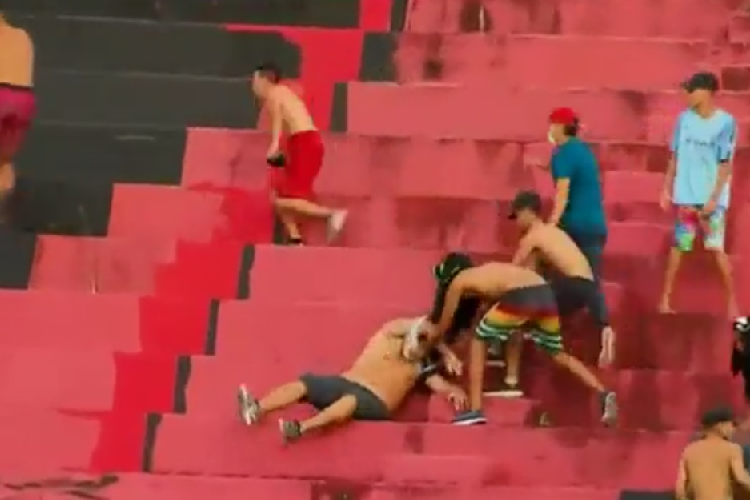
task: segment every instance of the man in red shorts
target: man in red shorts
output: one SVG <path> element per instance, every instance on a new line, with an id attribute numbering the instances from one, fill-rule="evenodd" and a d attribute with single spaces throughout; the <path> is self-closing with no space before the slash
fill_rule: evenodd
<path id="1" fill-rule="evenodd" d="M 281 71 L 273 64 L 264 64 L 256 68 L 253 75 L 252 84 L 253 91 L 258 98 L 263 101 L 270 113 L 272 138 L 267 154 L 268 163 L 273 166 L 282 167 L 276 181 L 274 202 L 278 215 L 285 227 L 290 243 L 302 246 L 303 241 L 297 222 L 297 216 L 303 216 L 327 220 L 329 242 L 337 236 L 343 227 L 347 217 L 346 211 L 319 205 L 313 201 L 313 185 L 320 171 L 324 155 L 324 147 L 321 136 L 314 123 L 304 102 L 292 89 L 281 83 Z M 280 144 L 282 131 L 286 134 L 286 147 L 283 153 Z"/>
<path id="2" fill-rule="evenodd" d="M 34 116 L 36 110 L 33 86 L 34 46 L 27 32 L 8 23 L 2 12 L 0 12 L 0 71 L 0 203 L 5 201 L 15 184 L 15 173 L 12 163 L 13 159 L 21 144 Z"/>

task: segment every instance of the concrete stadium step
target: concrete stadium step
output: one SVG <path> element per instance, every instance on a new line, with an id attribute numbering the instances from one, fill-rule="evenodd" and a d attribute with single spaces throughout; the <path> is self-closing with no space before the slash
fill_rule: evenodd
<path id="1" fill-rule="evenodd" d="M 196 357 L 192 359 L 189 382 L 177 398 L 185 398 L 188 415 L 219 416 L 236 414 L 235 390 L 243 382 L 256 397 L 261 397 L 277 386 L 296 380 L 304 373 L 335 374 L 346 370 L 358 352 L 346 356 L 332 343 L 321 338 L 319 343 L 327 352 L 302 344 L 315 360 L 297 359 L 286 361 L 285 355 L 295 343 L 290 340 L 282 349 L 275 345 L 264 347 L 270 341 L 256 339 L 256 350 L 242 349 L 244 356 Z M 618 427 L 624 429 L 694 429 L 700 413 L 714 405 L 735 402 L 734 392 L 742 394 L 741 386 L 731 383 L 728 371 L 729 362 L 725 361 L 721 373 L 714 367 L 713 373 L 688 375 L 683 371 L 621 370 L 604 376 L 607 385 L 617 392 L 620 402 L 620 416 Z M 485 385 L 485 413 L 494 425 L 513 426 L 536 425 L 542 414 L 546 414 L 547 425 L 589 427 L 598 425 L 599 402 L 593 393 L 570 375 L 556 368 L 542 355 L 535 352 L 528 345 L 522 368 L 521 384 L 530 399 L 507 399 L 496 395 L 504 374 L 503 370 L 489 367 Z M 450 422 L 456 412 L 439 396 L 429 396 L 420 388 L 395 416 L 396 420 L 410 422 L 421 421 Z M 298 405 L 278 415 L 293 418 L 303 418 L 312 415 L 312 409 L 305 405 Z M 646 395 L 651 402 L 647 405 L 642 404 Z"/>
<path id="2" fill-rule="evenodd" d="M 734 42 L 750 42 L 750 13 L 741 13 L 737 12 L 732 18 L 729 30 L 730 39 Z"/>
<path id="3" fill-rule="evenodd" d="M 273 385 L 287 378 L 298 376 L 302 370 L 311 369 L 327 372 L 340 372 L 357 356 L 366 341 L 384 322 L 397 317 L 412 317 L 427 312 L 431 296 L 423 294 L 421 308 L 379 304 L 364 302 L 307 303 L 302 301 L 291 301 L 300 314 L 291 315 L 284 313 L 290 308 L 277 300 L 230 301 L 222 305 L 220 311 L 216 352 L 225 354 L 240 353 L 244 356 L 258 356 L 257 361 L 265 369 L 264 359 L 279 357 L 280 367 L 288 363 L 289 370 L 271 381 Z M 624 368 L 657 368 L 705 373 L 727 373 L 732 339 L 730 321 L 703 315 L 672 315 L 642 314 L 638 322 L 621 311 L 614 311 L 615 318 L 623 317 L 622 326 L 617 320 L 614 324 L 620 329 L 617 350 L 622 354 L 617 365 Z M 570 329 L 564 332 L 568 345 L 574 351 L 593 346 L 598 354 L 599 338 L 587 328 Z M 290 344 L 307 345 L 299 354 L 287 353 Z M 335 347 L 328 347 L 318 342 L 329 334 Z M 268 339 L 269 324 L 280 337 L 272 341 Z M 310 326 L 320 333 L 310 336 Z M 248 331 L 259 332 L 248 335 Z"/>
<path id="4" fill-rule="evenodd" d="M 620 490 L 581 488 L 549 488 L 490 486 L 461 487 L 456 485 L 442 485 L 439 492 L 432 487 L 413 484 L 359 484 L 342 481 L 321 479 L 310 481 L 291 479 L 267 479 L 251 477 L 231 478 L 216 476 L 186 476 L 136 473 L 99 476 L 88 476 L 81 474 L 67 480 L 38 481 L 38 475 L 28 474 L 17 474 L 7 481 L 8 487 L 0 486 L 0 494 L 16 495 L 20 492 L 47 496 L 56 494 L 105 495 L 108 500 L 131 500 L 135 498 L 146 500 L 246 500 L 251 497 L 259 497 L 277 500 L 306 500 L 318 494 L 345 497 L 352 496 L 362 500 L 489 500 L 499 498 L 510 500 L 526 500 L 532 493 L 537 500 L 617 500 Z M 412 463 L 401 463 L 405 467 L 412 468 Z"/>
<path id="5" fill-rule="evenodd" d="M 45 96 L 45 106 L 40 108 L 39 120 L 138 125 L 148 124 L 153 127 L 208 126 L 241 127 L 254 122 L 253 117 L 257 115 L 257 109 L 248 92 L 246 79 L 233 79 L 131 72 L 116 73 L 51 70 L 38 72 L 35 83 L 36 92 Z M 196 100 L 195 96 L 213 96 L 209 99 Z M 185 102 L 191 102 L 191 106 L 185 106 Z"/>
<path id="6" fill-rule="evenodd" d="M 359 79 L 365 81 L 395 81 L 401 83 L 432 81 L 465 83 L 498 82 L 509 88 L 597 88 L 635 90 L 671 90 L 709 59 L 709 47 L 704 38 L 691 40 L 627 38 L 619 37 L 511 35 L 478 33 L 446 35 L 411 33 L 396 34 L 386 33 L 370 33 L 365 36 L 365 59 L 368 63 Z M 548 61 L 541 66 L 535 61 Z M 601 67 L 607 67 L 610 71 L 602 72 Z"/>
<path id="7" fill-rule="evenodd" d="M 268 195 L 264 193 L 242 191 L 238 189 L 227 190 L 198 188 L 190 190 L 173 187 L 146 185 L 122 185 L 115 186 L 108 234 L 114 236 L 149 238 L 175 238 L 206 242 L 216 238 L 229 238 L 247 242 L 270 242 L 273 224 L 272 213 Z"/>
<path id="8" fill-rule="evenodd" d="M 687 433 L 651 433 L 580 430 L 507 429 L 491 426 L 463 428 L 440 424 L 356 423 L 322 436 L 311 436 L 289 448 L 282 446 L 275 420 L 249 429 L 232 420 L 214 420 L 165 415 L 159 426 L 153 455 L 152 470 L 161 473 L 248 475 L 268 477 L 333 478 L 362 481 L 380 478 L 387 471 L 392 471 L 393 456 L 417 452 L 428 462 L 432 457 L 479 456 L 491 461 L 494 478 L 504 477 L 503 484 L 509 486 L 559 487 L 584 485 L 596 488 L 613 488 L 625 485 L 634 488 L 658 488 L 670 486 L 674 465 L 689 438 Z M 424 474 L 433 482 L 442 482 L 437 472 L 425 466 Z M 496 454 L 500 449 L 514 449 L 512 454 Z M 538 475 L 540 462 L 545 464 L 546 474 Z M 322 452 L 327 460 L 319 460 Z"/>
<path id="9" fill-rule="evenodd" d="M 428 271 L 439 258 L 441 250 L 421 251 L 398 248 L 338 248 L 310 247 L 304 248 L 259 246 L 254 249 L 249 284 L 252 298 L 272 299 L 283 296 L 294 302 L 339 302 L 343 291 L 349 290 L 364 302 L 395 304 L 422 309 L 428 306 L 434 285 Z M 621 303 L 623 312 L 638 315 L 655 310 L 662 283 L 669 229 L 642 223 L 617 223 L 610 226 L 609 241 L 604 258 L 604 279 L 627 287 L 628 293 L 641 298 L 642 304 Z M 715 274 L 715 261 L 709 253 L 695 252 L 678 275 L 673 304 L 680 311 L 716 313 L 722 316 L 726 313 L 723 290 Z M 211 287 L 218 298 L 236 298 L 236 282 L 230 278 L 237 275 L 239 254 L 232 245 L 203 252 L 217 257 L 201 259 L 216 263 L 206 267 L 206 273 L 218 273 L 230 279 Z M 508 245 L 496 244 L 485 250 L 474 252 L 478 262 L 495 259 L 510 259 L 516 245 L 515 241 Z M 733 262 L 738 281 L 746 278 L 750 269 L 745 259 L 735 258 Z M 743 308 L 750 308 L 750 297 L 740 286 L 736 293 Z M 479 250 L 466 244 L 444 245 L 442 252 L 456 248 Z M 305 276 L 306 280 L 297 280 L 294 287 L 289 287 L 285 276 Z M 617 298 L 618 290 L 608 287 L 605 291 L 612 301 Z"/>
<path id="10" fill-rule="evenodd" d="M 148 354 L 82 350 L 78 351 L 46 348 L 6 348 L 0 356 L 3 365 L 0 371 L 0 406 L 9 407 L 61 410 L 84 412 L 102 412 L 117 410 L 128 412 L 174 411 L 174 391 L 178 363 L 176 354 Z"/>
<path id="11" fill-rule="evenodd" d="M 152 19 L 167 21 L 182 21 L 212 23 L 244 23 L 275 26 L 292 25 L 311 26 L 333 28 L 355 28 L 359 26 L 361 17 L 381 17 L 384 29 L 388 24 L 390 4 L 375 5 L 375 8 L 360 0 L 351 2 L 344 8 L 337 2 L 330 0 L 322 0 L 304 4 L 304 8 L 300 9 L 300 4 L 296 2 L 275 3 L 270 5 L 259 4 L 256 8 L 248 10 L 244 2 L 235 0 L 220 0 L 208 3 L 197 0 L 166 0 L 157 4 L 147 1 L 107 0 L 94 3 L 84 0 L 73 0 L 63 5 L 53 0 L 8 0 L 4 7 L 8 11 L 23 13 L 49 13 L 90 17 Z"/>
<path id="12" fill-rule="evenodd" d="M 723 67 L 721 71 L 721 75 L 722 89 L 729 91 L 742 92 L 750 90 L 750 64 L 743 64 Z"/>
<path id="13" fill-rule="evenodd" d="M 325 133 L 326 153 L 325 165 L 316 184 L 317 192 L 325 194 L 351 196 L 383 195 L 467 198 L 495 200 L 500 196 L 514 196 L 515 190 L 535 183 L 539 189 L 552 185 L 548 175 L 535 166 L 548 164 L 552 149 L 548 143 L 492 139 L 484 141 L 453 139 L 411 138 Z M 183 186 L 230 186 L 248 189 L 265 189 L 269 181 L 268 170 L 264 160 L 268 144 L 268 134 L 264 132 L 220 129 L 189 129 L 182 179 Z M 622 176 L 635 172 L 647 172 L 662 175 L 670 154 L 666 142 L 659 143 L 633 142 L 629 143 L 607 142 L 592 142 L 602 170 L 623 172 Z M 739 147 L 736 154 L 737 174 L 733 180 L 736 191 L 742 193 L 750 175 L 741 173 L 750 169 L 750 147 Z M 668 127 L 673 127 L 675 117 L 671 116 Z M 658 192 L 652 203 L 658 202 Z"/>
<path id="14" fill-rule="evenodd" d="M 171 22 L 167 23 L 149 20 L 72 17 L 51 17 L 42 13 L 11 16 L 11 21 L 28 30 L 34 39 L 39 57 L 36 62 L 39 67 L 45 69 L 121 72 L 137 72 L 225 77 L 248 77 L 247 60 L 259 61 L 271 53 L 275 54 L 276 61 L 299 58 L 296 48 L 289 44 L 277 33 L 252 33 L 230 32 L 220 25 Z M 107 49 L 99 51 L 84 50 L 93 44 Z M 135 38 L 141 42 L 140 47 L 150 48 L 145 51 L 131 43 Z M 285 77 L 299 76 L 289 72 L 292 68 L 285 67 Z"/>
<path id="15" fill-rule="evenodd" d="M 142 350 L 161 353 L 204 354 L 209 320 L 209 302 L 204 299 L 169 297 L 141 297 L 134 295 L 108 294 L 86 294 L 44 291 L 14 291 L 2 290 L 0 294 L 0 304 L 5 312 L 5 327 L 0 335 L 0 344 L 6 347 L 33 348 L 41 345 L 50 348 L 136 352 Z"/>
<path id="16" fill-rule="evenodd" d="M 356 134 L 385 135 L 400 137 L 420 136 L 483 139 L 505 138 L 526 141 L 537 141 L 546 128 L 550 110 L 561 105 L 568 105 L 576 109 L 587 129 L 587 137 L 596 140 L 643 141 L 648 137 L 647 124 L 649 115 L 675 115 L 685 108 L 684 97 L 676 92 L 647 93 L 598 90 L 565 91 L 561 90 L 506 90 L 488 84 L 462 86 L 437 84 L 399 86 L 387 84 L 351 82 L 347 84 L 337 84 L 338 104 L 346 103 L 347 115 L 346 131 Z M 718 103 L 740 119 L 750 118 L 750 101 L 744 93 L 726 93 L 719 98 Z M 498 109 L 503 109 L 502 116 L 516 117 L 510 121 L 499 119 Z"/>
<path id="17" fill-rule="evenodd" d="M 18 163 L 23 170 L 24 176 L 39 180 L 106 184 L 120 183 L 180 184 L 182 165 L 186 142 L 186 132 L 182 127 L 164 128 L 148 126 L 109 125 L 105 124 L 84 124 L 73 122 L 36 122 L 29 132 L 24 146 L 19 154 Z M 61 169 L 61 161 L 67 167 Z"/>
<path id="18" fill-rule="evenodd" d="M 22 472 L 31 470 L 46 473 L 52 473 L 64 470 L 89 470 L 91 461 L 91 457 L 99 442 L 100 426 L 96 420 L 64 415 L 55 411 L 26 409 L 20 410 L 3 405 L 0 411 L 0 438 L 10 452 L 3 453 L 0 459 L 0 469 L 5 471 L 4 476 L 12 471 Z"/>
<path id="19" fill-rule="evenodd" d="M 528 33 L 541 34 L 578 34 L 635 37 L 658 37 L 703 38 L 716 32 L 739 2 L 727 4 L 714 4 L 707 8 L 700 0 L 661 0 L 657 2 L 642 0 L 623 2 L 616 0 L 606 0 L 595 4 L 557 0 L 546 2 L 542 5 L 532 2 L 517 2 L 512 0 L 458 1 L 442 0 L 440 1 L 415 3 L 407 18 L 406 30 L 421 33 L 455 33 L 469 31 L 486 31 L 499 34 Z M 702 15 L 698 17 L 689 15 L 701 8 Z"/>
<path id="20" fill-rule="evenodd" d="M 36 256 L 28 287 L 35 290 L 54 290 L 84 293 L 136 293 L 147 295 L 154 291 L 154 277 L 157 265 L 174 261 L 176 243 L 172 240 L 160 238 L 128 238 L 118 237 L 94 238 L 41 235 L 37 239 Z"/>

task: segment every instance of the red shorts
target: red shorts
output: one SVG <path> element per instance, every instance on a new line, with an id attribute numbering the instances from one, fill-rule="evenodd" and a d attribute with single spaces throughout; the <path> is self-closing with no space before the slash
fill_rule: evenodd
<path id="1" fill-rule="evenodd" d="M 276 178 L 275 187 L 277 194 L 280 198 L 309 199 L 313 197 L 313 186 L 322 166 L 324 154 L 324 146 L 319 131 L 304 131 L 290 136 L 287 140 L 286 151 L 286 164 L 278 173 Z"/>
<path id="2" fill-rule="evenodd" d="M 0 162 L 6 163 L 11 161 L 20 147 L 27 131 L 30 126 L 36 111 L 35 95 L 32 88 L 0 83 Z"/>

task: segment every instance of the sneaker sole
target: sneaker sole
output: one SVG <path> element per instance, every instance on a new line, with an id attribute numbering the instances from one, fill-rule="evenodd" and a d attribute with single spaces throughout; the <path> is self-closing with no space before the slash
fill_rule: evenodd
<path id="1" fill-rule="evenodd" d="M 453 425 L 459 426 L 482 425 L 487 424 L 487 420 L 483 418 L 476 418 L 478 419 L 474 419 L 457 421 L 452 422 Z"/>
<path id="2" fill-rule="evenodd" d="M 524 393 L 519 390 L 514 391 L 510 390 L 508 391 L 499 391 L 483 392 L 484 396 L 492 397 L 507 398 L 520 398 L 524 396 Z"/>

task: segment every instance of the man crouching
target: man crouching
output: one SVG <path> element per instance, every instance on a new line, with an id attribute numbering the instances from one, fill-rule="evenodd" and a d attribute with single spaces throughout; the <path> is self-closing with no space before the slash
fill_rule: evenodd
<path id="1" fill-rule="evenodd" d="M 460 387 L 449 382 L 438 373 L 439 356 L 423 347 L 418 361 L 405 360 L 401 355 L 405 338 L 421 321 L 413 319 L 398 319 L 386 323 L 369 341 L 360 355 L 349 370 L 340 375 L 321 375 L 306 373 L 297 380 L 278 387 L 259 400 L 255 399 L 244 386 L 240 386 L 238 396 L 240 417 L 245 424 L 250 425 L 257 422 L 268 413 L 302 402 L 308 402 L 320 412 L 305 421 L 279 420 L 279 426 L 285 442 L 292 442 L 311 431 L 351 420 L 387 420 L 401 404 L 410 391 L 418 383 L 423 382 L 435 392 L 446 396 L 458 410 L 465 410 L 467 403 L 466 395 Z"/>

